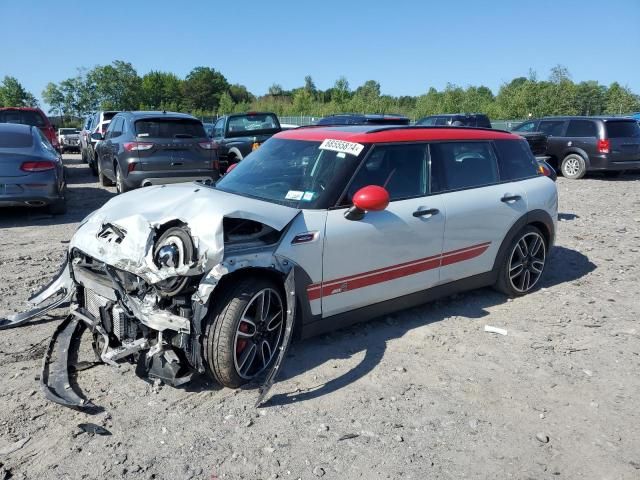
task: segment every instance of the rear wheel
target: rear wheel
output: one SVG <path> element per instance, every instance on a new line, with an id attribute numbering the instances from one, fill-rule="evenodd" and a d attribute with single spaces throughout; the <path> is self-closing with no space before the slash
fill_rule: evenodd
<path id="1" fill-rule="evenodd" d="M 561 170 L 562 174 L 565 178 L 572 179 L 579 179 L 583 177 L 586 173 L 586 163 L 583 157 L 577 154 L 570 154 L 565 157 L 562 162 L 561 166 Z"/>
<path id="2" fill-rule="evenodd" d="M 208 318 L 205 333 L 205 361 L 214 378 L 223 386 L 236 388 L 252 380 L 267 369 L 276 357 L 283 338 L 286 307 L 281 290 L 272 280 L 254 277 L 242 280 L 228 288 L 217 302 L 217 307 Z"/>
<path id="3" fill-rule="evenodd" d="M 118 194 L 124 193 L 130 190 L 130 187 L 129 187 L 125 184 L 123 176 L 120 169 L 118 163 L 114 164 L 114 169 L 116 176 L 116 190 Z"/>
<path id="4" fill-rule="evenodd" d="M 498 290 L 510 296 L 520 296 L 530 292 L 538 283 L 544 271 L 547 257 L 547 243 L 543 234 L 536 227 L 529 225 L 520 231 L 511 244 L 503 260 L 496 285 Z"/>
<path id="5" fill-rule="evenodd" d="M 103 186 L 113 186 L 113 184 L 112 180 L 105 176 L 104 172 L 102 171 L 101 164 L 98 158 L 95 162 L 97 165 L 97 170 L 99 183 Z"/>

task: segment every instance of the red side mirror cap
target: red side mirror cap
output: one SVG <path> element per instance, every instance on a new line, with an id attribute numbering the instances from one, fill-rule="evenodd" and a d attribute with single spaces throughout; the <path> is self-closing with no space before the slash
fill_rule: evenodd
<path id="1" fill-rule="evenodd" d="M 387 208 L 390 200 L 389 194 L 385 188 L 375 185 L 369 185 L 358 190 L 353 197 L 353 203 L 355 207 L 363 211 L 381 211 Z"/>

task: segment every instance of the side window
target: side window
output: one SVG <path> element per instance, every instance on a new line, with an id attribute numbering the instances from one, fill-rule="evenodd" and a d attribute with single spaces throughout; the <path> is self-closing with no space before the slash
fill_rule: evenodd
<path id="1" fill-rule="evenodd" d="M 514 181 L 533 177 L 537 176 L 537 164 L 535 159 L 528 144 L 525 140 L 496 140 L 495 144 L 499 159 L 500 174 L 501 180 Z"/>
<path id="2" fill-rule="evenodd" d="M 541 121 L 540 124 L 539 130 L 549 136 L 562 136 L 565 122 L 563 121 L 555 121 L 551 120 L 549 121 Z"/>
<path id="3" fill-rule="evenodd" d="M 396 200 L 426 195 L 428 182 L 427 153 L 427 144 L 413 144 L 411 145 L 392 145 L 375 147 L 355 176 L 348 189 L 348 198 L 349 204 L 353 196 L 360 188 L 370 185 L 376 185 L 384 187 L 389 193 L 391 201 Z"/>
<path id="4" fill-rule="evenodd" d="M 587 120 L 571 120 L 568 125 L 567 132 L 565 136 L 570 137 L 596 137 L 598 136 L 595 122 Z"/>
<path id="5" fill-rule="evenodd" d="M 50 153 L 56 155 L 56 151 L 55 150 L 51 145 L 49 141 L 45 135 L 41 132 L 39 128 L 34 128 L 36 129 L 32 129 L 36 132 L 37 137 L 40 141 L 43 148 Z"/>
<path id="6" fill-rule="evenodd" d="M 447 142 L 443 143 L 434 143 L 430 145 L 431 167 L 431 193 L 478 187 L 493 184 L 499 181 L 497 162 L 491 143 L 487 142 Z"/>
<path id="7" fill-rule="evenodd" d="M 532 121 L 533 122 L 526 122 L 519 125 L 514 128 L 513 131 L 522 132 L 531 132 L 536 131 L 536 122 Z"/>
<path id="8" fill-rule="evenodd" d="M 113 124 L 113 129 L 111 133 L 111 137 L 110 138 L 118 137 L 122 135 L 123 127 L 123 118 L 119 117 L 121 118 L 116 118 L 109 124 L 110 128 Z"/>
<path id="9" fill-rule="evenodd" d="M 213 131 L 213 136 L 214 138 L 223 137 L 224 133 L 224 118 L 221 118 L 215 123 Z"/>
<path id="10" fill-rule="evenodd" d="M 427 117 L 419 122 L 419 125 L 426 126 L 431 126 L 435 124 L 435 118 L 433 117 Z"/>
<path id="11" fill-rule="evenodd" d="M 435 123 L 435 125 L 439 126 L 448 125 L 448 120 L 450 120 L 446 117 L 437 117 Z"/>
<path id="12" fill-rule="evenodd" d="M 118 122 L 118 118 L 114 121 L 110 122 L 105 133 L 104 137 L 105 139 L 109 139 L 115 136 L 117 136 L 116 133 L 116 123 Z"/>

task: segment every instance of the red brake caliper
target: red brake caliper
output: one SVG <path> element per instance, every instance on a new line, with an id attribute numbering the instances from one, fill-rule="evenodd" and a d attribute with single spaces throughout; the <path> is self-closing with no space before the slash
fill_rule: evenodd
<path id="1" fill-rule="evenodd" d="M 242 352 L 245 348 L 247 344 L 247 340 L 243 338 L 241 338 L 237 341 L 236 350 L 236 354 L 238 354 Z M 245 323 L 241 323 L 239 326 L 239 330 L 244 333 L 248 333 L 249 329 L 248 325 Z"/>

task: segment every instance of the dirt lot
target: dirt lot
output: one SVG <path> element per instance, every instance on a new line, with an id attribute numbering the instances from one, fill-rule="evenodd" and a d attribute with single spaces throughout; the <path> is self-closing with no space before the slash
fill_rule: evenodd
<path id="1" fill-rule="evenodd" d="M 0 332 L 0 478 L 57 479 L 75 478 L 238 479 L 510 478 L 525 479 L 561 478 L 640 479 L 640 443 L 638 403 L 640 396 L 640 339 L 638 291 L 640 271 L 640 175 L 627 175 L 615 181 L 595 176 L 579 181 L 558 181 L 561 211 L 557 243 L 541 289 L 528 296 L 511 301 L 489 289 L 466 293 L 329 335 L 294 344 L 270 403 L 255 410 L 256 390 L 222 390 L 202 380 L 185 389 L 155 388 L 136 377 L 130 365 L 117 370 L 101 365 L 78 374 L 83 392 L 106 411 L 92 417 L 45 401 L 36 383 L 46 343 L 62 314 L 22 328 Z M 77 156 L 67 156 L 70 210 L 63 218 L 24 210 L 0 211 L 0 316 L 22 309 L 25 298 L 56 270 L 77 222 L 115 193 L 99 187 Z M 77 428 L 83 421 L 103 425 L 112 435 L 90 435 Z M 508 329 L 507 337 L 483 332 L 485 324 Z"/>

